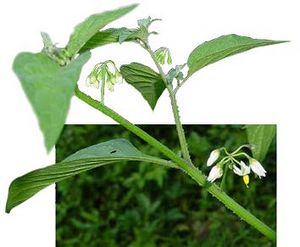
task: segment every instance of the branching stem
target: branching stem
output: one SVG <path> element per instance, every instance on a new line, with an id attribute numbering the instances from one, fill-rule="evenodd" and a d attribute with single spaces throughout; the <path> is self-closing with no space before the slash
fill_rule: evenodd
<path id="1" fill-rule="evenodd" d="M 186 173 L 201 186 L 205 188 L 210 193 L 220 201 L 229 209 L 237 215 L 246 222 L 251 225 L 271 240 L 274 241 L 276 240 L 276 233 L 269 227 L 236 202 L 223 191 L 222 191 L 220 187 L 213 183 L 208 183 L 205 175 L 201 171 L 178 156 L 171 150 L 166 146 L 135 125 L 130 122 L 115 112 L 111 109 L 100 102 L 94 99 L 82 92 L 77 88 L 75 90 L 75 95 L 81 100 L 87 104 L 103 113 L 114 120 L 158 150 L 170 159 L 182 169 Z"/>
<path id="2" fill-rule="evenodd" d="M 167 89 L 168 90 L 172 108 L 173 113 L 179 140 L 182 153 L 184 159 L 191 165 L 192 165 L 192 161 L 191 161 L 187 144 L 185 136 L 183 127 L 181 123 L 179 112 L 179 111 L 176 98 L 175 93 L 171 84 L 169 84 L 166 78 L 166 74 L 164 72 L 155 55 L 148 42 L 144 42 L 143 48 L 149 53 L 157 68 L 162 78 L 163 79 Z"/>
<path id="3" fill-rule="evenodd" d="M 174 90 L 175 95 L 176 95 L 178 91 L 182 86 L 190 77 L 188 74 L 183 80 L 179 83 L 178 84 Z"/>

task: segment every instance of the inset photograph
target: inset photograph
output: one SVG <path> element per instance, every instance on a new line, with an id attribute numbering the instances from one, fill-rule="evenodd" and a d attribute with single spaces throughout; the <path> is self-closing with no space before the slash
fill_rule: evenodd
<path id="1" fill-rule="evenodd" d="M 56 158 L 58 163 L 66 159 L 71 160 L 80 157 L 89 161 L 99 158 L 99 162 L 91 165 L 86 171 L 56 184 L 56 236 L 57 246 L 87 246 L 92 247 L 105 246 L 110 247 L 129 246 L 133 247 L 144 246 L 150 247 L 161 246 L 167 247 L 182 246 L 196 247 L 223 246 L 273 246 L 275 244 L 250 224 L 256 224 L 256 217 L 265 223 L 256 226 L 263 230 L 265 224 L 276 230 L 276 125 L 185 125 L 184 127 L 191 160 L 196 168 L 207 179 L 201 188 L 186 172 L 173 163 L 157 149 L 154 148 L 119 125 L 66 125 L 56 148 Z M 175 125 L 141 125 L 139 127 L 172 149 L 178 156 L 182 157 Z M 227 206 L 232 207 L 240 213 L 239 217 Z M 150 157 L 159 157 L 166 162 L 154 160 Z M 131 156 L 131 161 L 123 160 L 123 156 Z M 217 197 L 211 193 L 216 187 L 218 191 Z M 226 201 L 227 205 L 221 204 L 220 199 Z M 249 225 L 241 217 L 247 218 Z M 226 194 L 234 199 L 227 199 Z M 236 206 L 235 201 L 241 206 Z M 140 156 L 140 160 L 136 156 Z"/>

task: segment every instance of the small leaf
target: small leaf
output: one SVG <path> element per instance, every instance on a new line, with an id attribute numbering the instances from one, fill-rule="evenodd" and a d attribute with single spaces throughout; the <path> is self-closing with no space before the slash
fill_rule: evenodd
<path id="1" fill-rule="evenodd" d="M 182 72 L 183 67 L 184 69 L 185 64 L 181 65 L 176 65 L 175 68 L 171 68 L 168 72 L 166 76 L 166 81 L 167 79 L 168 84 L 172 84 L 172 83 L 175 77 L 178 80 L 183 80 L 184 76 Z"/>
<path id="2" fill-rule="evenodd" d="M 118 41 L 120 44 L 126 41 L 130 40 L 130 36 L 134 33 L 134 31 L 124 27 L 122 28 L 120 28 L 117 30 L 118 34 Z"/>
<path id="3" fill-rule="evenodd" d="M 104 165 L 116 163 L 125 160 L 143 161 L 155 164 L 158 164 L 169 167 L 176 167 L 169 162 L 169 161 L 146 155 L 141 152 L 137 149 L 128 141 L 124 139 L 115 139 L 85 148 L 73 154 L 61 162 L 44 168 L 38 169 L 19 177 L 12 182 L 10 186 L 6 206 L 6 212 L 9 213 L 11 209 L 22 203 L 34 195 L 41 190 L 54 183 L 64 180 L 78 174 Z"/>
<path id="4" fill-rule="evenodd" d="M 154 109 L 159 98 L 163 92 L 165 88 L 165 84 L 161 76 L 149 67 L 139 63 L 133 63 L 126 65 L 122 65 L 120 69 L 122 76 L 126 81 L 126 82 L 130 84 L 137 89 L 148 103 L 152 109 Z"/>
<path id="5" fill-rule="evenodd" d="M 276 126 L 274 125 L 247 125 L 246 128 L 249 144 L 253 145 L 254 146 L 252 150 L 253 156 L 253 157 L 258 160 L 262 162 L 265 157 L 276 132 Z"/>
<path id="6" fill-rule="evenodd" d="M 67 50 L 69 54 L 74 55 L 84 46 L 86 42 L 92 38 L 98 31 L 111 22 L 121 17 L 137 7 L 137 4 L 133 4 L 128 6 L 110 11 L 108 11 L 101 13 L 92 15 L 84 21 L 75 27 L 74 31 L 71 35 L 67 46 Z"/>
<path id="7" fill-rule="evenodd" d="M 282 43 L 288 41 L 278 41 L 262 39 L 253 39 L 249 37 L 235 35 L 234 33 L 229 35 L 225 35 L 209 41 L 205 42 L 194 49 L 189 56 L 188 61 L 189 70 L 188 74 L 191 75 L 202 68 L 208 65 L 216 62 L 227 57 L 258 47 L 277 44 Z"/>
<path id="8" fill-rule="evenodd" d="M 90 57 L 90 53 L 88 52 L 82 54 L 67 65 L 63 67 L 59 66 L 56 62 L 43 53 L 31 53 L 26 52 L 18 54 L 14 61 L 13 69 L 17 75 L 38 119 L 40 127 L 44 135 L 45 145 L 49 152 L 55 144 L 59 136 L 65 122 L 70 103 L 70 101 L 79 78 L 82 67 L 87 62 Z"/>

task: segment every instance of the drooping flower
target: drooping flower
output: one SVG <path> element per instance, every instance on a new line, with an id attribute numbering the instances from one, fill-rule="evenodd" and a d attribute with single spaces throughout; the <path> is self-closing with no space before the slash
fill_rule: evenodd
<path id="1" fill-rule="evenodd" d="M 208 181 L 212 183 L 213 182 L 217 179 L 221 177 L 222 177 L 223 173 L 223 170 L 220 165 L 215 165 L 211 170 L 207 179 Z"/>
<path id="2" fill-rule="evenodd" d="M 238 167 L 234 165 L 233 168 L 234 173 L 238 175 L 243 177 L 243 180 L 247 187 L 248 187 L 249 181 L 250 183 L 249 175 L 248 175 L 250 172 L 250 167 L 246 165 L 243 161 L 239 161 L 241 162 L 239 163 L 241 168 L 238 168 Z"/>
<path id="3" fill-rule="evenodd" d="M 172 64 L 172 59 L 171 54 L 169 49 L 165 47 L 161 47 L 154 52 L 154 53 L 157 60 L 161 65 L 163 65 L 167 62 L 169 65 Z"/>
<path id="4" fill-rule="evenodd" d="M 215 163 L 215 161 L 219 158 L 220 154 L 220 150 L 218 149 L 216 149 L 211 152 L 209 157 L 207 161 L 207 166 L 210 166 Z"/>
<path id="5" fill-rule="evenodd" d="M 267 172 L 266 171 L 260 163 L 260 162 L 253 158 L 250 158 L 249 160 L 249 164 L 252 171 L 260 177 L 258 178 L 265 177 Z"/>
<path id="6" fill-rule="evenodd" d="M 97 88 L 101 85 L 106 85 L 107 88 L 111 91 L 113 91 L 116 83 L 120 83 L 122 82 L 122 78 L 121 74 L 117 68 L 113 61 L 109 60 L 102 63 L 98 63 L 93 69 L 89 76 L 87 77 L 86 82 L 87 86 L 93 86 Z"/>

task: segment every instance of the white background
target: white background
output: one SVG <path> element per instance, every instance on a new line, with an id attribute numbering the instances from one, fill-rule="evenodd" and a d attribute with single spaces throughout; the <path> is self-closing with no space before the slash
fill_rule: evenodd
<path id="1" fill-rule="evenodd" d="M 137 19 L 149 16 L 163 18 L 163 22 L 155 23 L 152 27 L 162 34 L 152 38 L 152 47 L 168 46 L 173 54 L 174 64 L 184 63 L 192 49 L 202 42 L 224 34 L 234 33 L 253 37 L 280 40 L 292 40 L 290 43 L 260 48 L 229 58 L 205 68 L 194 75 L 191 79 L 177 94 L 183 123 L 211 124 L 218 123 L 278 123 L 278 225 L 278 246 L 297 246 L 298 242 L 299 203 L 296 202 L 299 194 L 299 139 L 299 60 L 299 9 L 296 5 L 297 1 L 287 0 L 216 1 L 212 0 L 202 1 L 129 1 L 125 0 L 105 1 L 57 1 L 11 0 L 0 2 L 0 35 L 1 129 L 0 206 L 0 246 L 12 246 L 49 247 L 55 246 L 55 196 L 54 185 L 46 189 L 15 209 L 9 214 L 4 214 L 5 204 L 9 183 L 16 177 L 36 168 L 52 163 L 54 159 L 54 151 L 47 155 L 36 119 L 19 83 L 11 69 L 13 59 L 18 52 L 23 51 L 38 52 L 42 47 L 39 31 L 47 31 L 54 41 L 64 46 L 74 26 L 90 14 L 118 7 L 129 3 L 140 2 L 140 6 L 128 15 L 113 23 L 113 25 L 135 27 Z M 129 86 L 124 84 L 117 87 L 113 94 L 107 94 L 107 104 L 130 120 L 136 123 L 173 123 L 167 95 L 164 93 L 153 113 L 140 95 Z M 143 50 L 131 43 L 120 46 L 116 44 L 97 49 L 93 54 L 93 58 L 84 69 L 81 80 L 83 82 L 90 68 L 97 62 L 112 59 L 119 65 L 133 61 L 139 61 L 152 66 L 151 62 Z M 109 119 L 74 98 L 67 121 L 69 124 L 114 123 Z M 98 94 L 92 89 L 86 89 L 82 83 L 82 89 L 94 95 Z"/>

